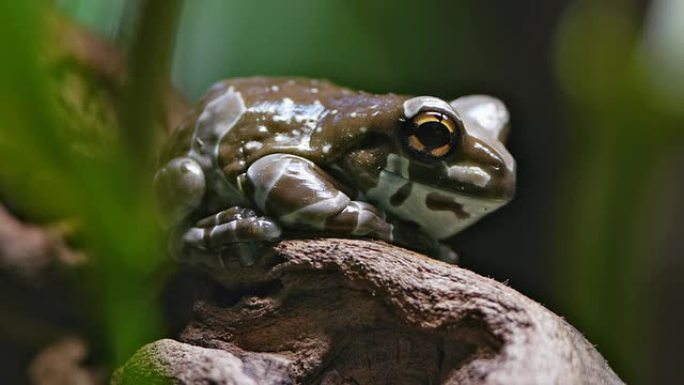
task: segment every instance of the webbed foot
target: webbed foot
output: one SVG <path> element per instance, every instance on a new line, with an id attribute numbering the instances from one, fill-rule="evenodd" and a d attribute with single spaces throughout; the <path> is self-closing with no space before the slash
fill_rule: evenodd
<path id="1" fill-rule="evenodd" d="M 192 227 L 175 236 L 174 254 L 182 257 L 185 263 L 205 265 L 214 268 L 227 268 L 253 265 L 264 254 L 269 250 L 268 243 L 276 241 L 281 237 L 281 230 L 279 225 L 268 217 L 260 216 L 252 209 L 235 206 L 200 220 Z"/>
<path id="2" fill-rule="evenodd" d="M 449 246 L 441 242 L 437 242 L 432 256 L 436 259 L 443 261 L 450 264 L 458 264 L 458 254 Z"/>

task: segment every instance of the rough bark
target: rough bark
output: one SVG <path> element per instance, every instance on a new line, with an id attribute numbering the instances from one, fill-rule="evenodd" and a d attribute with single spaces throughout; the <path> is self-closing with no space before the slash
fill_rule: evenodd
<path id="1" fill-rule="evenodd" d="M 505 285 L 456 266 L 449 265 L 391 245 L 370 241 L 342 239 L 286 240 L 277 245 L 275 258 L 255 269 L 262 269 L 262 280 L 233 285 L 243 273 L 238 269 L 220 274 L 221 283 L 195 303 L 191 322 L 181 334 L 180 341 L 162 340 L 142 348 L 117 374 L 114 384 L 129 383 L 142 375 L 155 375 L 173 383 L 266 384 L 622 384 L 620 380 L 596 350 L 578 331 L 547 309 Z M 258 276 L 253 270 L 248 276 Z"/>

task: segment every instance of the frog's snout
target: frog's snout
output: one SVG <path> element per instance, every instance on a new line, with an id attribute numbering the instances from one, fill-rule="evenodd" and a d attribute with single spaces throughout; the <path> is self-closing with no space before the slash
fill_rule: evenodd
<path id="1" fill-rule="evenodd" d="M 177 223 L 194 211 L 200 204 L 206 191 L 206 183 L 204 173 L 198 162 L 193 159 L 186 157 L 179 157 L 171 160 L 157 172 L 154 178 L 154 186 L 159 205 L 160 210 L 165 222 L 170 225 Z"/>

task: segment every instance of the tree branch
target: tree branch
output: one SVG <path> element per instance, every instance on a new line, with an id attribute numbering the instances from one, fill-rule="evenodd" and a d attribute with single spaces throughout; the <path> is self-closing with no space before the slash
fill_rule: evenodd
<path id="1" fill-rule="evenodd" d="M 141 349 L 118 373 L 114 383 L 123 384 L 147 370 L 176 383 L 192 383 L 211 380 L 216 383 L 307 384 L 622 384 L 620 380 L 590 343 L 575 329 L 553 313 L 507 286 L 464 269 L 446 264 L 388 244 L 361 240 L 337 239 L 286 240 L 277 245 L 275 259 L 254 268 L 262 270 L 262 281 L 232 285 L 241 270 L 226 271 L 216 276 L 222 283 L 195 303 L 193 318 L 181 336 L 181 342 L 162 340 Z M 232 369 L 216 378 L 218 367 L 208 368 L 226 360 L 233 362 Z M 178 354 L 184 350 L 193 354 Z"/>

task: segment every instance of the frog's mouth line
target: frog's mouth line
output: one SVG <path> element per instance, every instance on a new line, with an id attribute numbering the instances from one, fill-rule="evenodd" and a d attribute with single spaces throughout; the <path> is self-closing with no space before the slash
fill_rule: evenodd
<path id="1" fill-rule="evenodd" d="M 446 239 L 472 224 L 482 217 L 504 205 L 505 201 L 489 199 L 453 191 L 414 181 L 390 171 L 384 170 L 380 172 L 377 184 L 374 188 L 367 191 L 367 196 L 385 210 L 397 217 L 418 224 L 423 232 L 435 239 Z"/>
<path id="2" fill-rule="evenodd" d="M 433 191 L 469 200 L 476 200 L 485 204 L 504 204 L 509 201 L 506 197 L 502 198 L 496 190 L 478 185 L 477 181 L 469 182 L 450 177 L 452 170 L 445 163 L 440 165 L 445 169 L 440 173 L 436 173 L 428 169 L 422 170 L 423 169 L 414 170 L 411 174 L 411 167 L 412 161 L 408 158 L 399 154 L 392 153 L 387 156 L 386 165 L 381 170 L 378 177 L 378 185 L 382 183 L 383 175 L 391 180 L 398 179 L 402 180 L 401 186 L 411 183 Z M 434 179 L 438 178 L 447 182 L 448 186 L 430 183 L 429 176 Z M 486 178 L 483 182 L 484 186 L 490 185 L 490 177 L 486 174 Z M 400 184 L 397 180 L 394 185 Z M 469 166 L 461 166 L 466 168 Z M 460 170 L 458 172 L 464 172 Z"/>
<path id="3" fill-rule="evenodd" d="M 488 203 L 491 204 L 504 204 L 509 201 L 505 199 L 487 197 L 461 190 L 456 191 L 439 186 L 428 184 L 418 181 L 409 179 L 392 170 L 388 170 L 387 168 L 383 168 L 380 174 L 378 182 L 378 187 L 380 184 L 380 180 L 385 172 L 387 174 L 392 178 L 400 179 L 403 183 L 399 189 L 404 188 L 402 187 L 410 184 L 422 187 L 422 188 L 434 190 L 445 194 Z"/>

